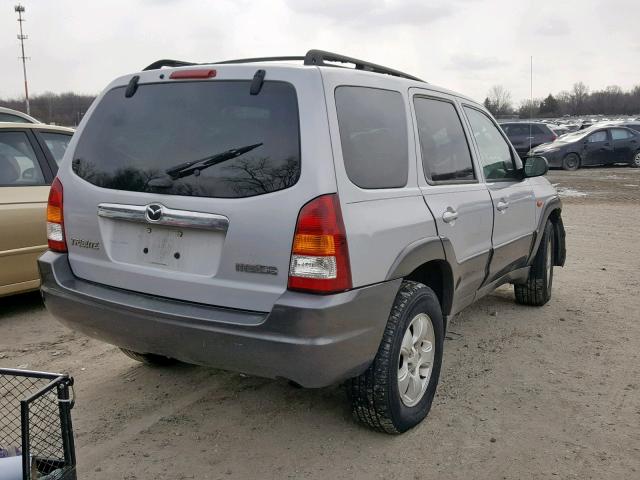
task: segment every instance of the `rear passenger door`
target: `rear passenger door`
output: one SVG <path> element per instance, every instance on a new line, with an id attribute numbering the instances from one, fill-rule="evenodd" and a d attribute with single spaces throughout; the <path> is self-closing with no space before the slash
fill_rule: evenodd
<path id="1" fill-rule="evenodd" d="M 613 148 L 606 129 L 602 129 L 591 134 L 583 141 L 582 165 L 601 165 L 611 163 L 613 163 Z"/>
<path id="2" fill-rule="evenodd" d="M 491 248 L 491 234 L 493 223 L 492 202 L 486 186 L 482 184 L 472 157 L 470 141 L 465 132 L 459 107 L 453 97 L 421 89 L 413 89 L 412 106 L 414 111 L 418 156 L 418 182 L 425 201 L 436 221 L 438 233 L 444 244 L 446 254 L 454 276 L 454 312 L 471 303 L 484 279 Z"/>
<path id="3" fill-rule="evenodd" d="M 628 130 L 621 128 L 613 128 L 610 130 L 613 146 L 613 163 L 625 163 L 633 161 L 634 154 L 638 147 L 638 142 L 634 135 Z"/>
<path id="4" fill-rule="evenodd" d="M 528 179 L 523 179 L 518 169 L 514 152 L 493 119 L 483 111 L 471 105 L 465 105 L 464 110 L 473 136 L 478 158 L 482 166 L 483 176 L 492 199 L 494 211 L 493 235 L 492 237 L 493 253 L 486 284 L 493 282 L 512 270 L 526 266 L 526 262 L 530 252 L 535 226 L 535 198 Z"/>

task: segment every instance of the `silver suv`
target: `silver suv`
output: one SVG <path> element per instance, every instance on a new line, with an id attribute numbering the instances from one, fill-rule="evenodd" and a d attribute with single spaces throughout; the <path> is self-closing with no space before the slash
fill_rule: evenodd
<path id="1" fill-rule="evenodd" d="M 302 57 L 263 58 L 201 64 L 164 60 L 112 82 L 89 109 L 71 142 L 51 191 L 48 209 L 49 250 L 39 261 L 44 299 L 50 312 L 68 327 L 118 346 L 133 359 L 156 365 L 174 360 L 289 380 L 305 387 L 322 387 L 346 380 L 356 419 L 389 434 L 403 432 L 420 422 L 430 409 L 440 374 L 446 323 L 450 317 L 502 284 L 513 283 L 518 303 L 543 306 L 551 297 L 553 266 L 564 265 L 565 248 L 560 199 L 546 178 L 547 162 L 540 156 L 521 160 L 490 114 L 475 101 L 386 67 L 314 49 Z"/>

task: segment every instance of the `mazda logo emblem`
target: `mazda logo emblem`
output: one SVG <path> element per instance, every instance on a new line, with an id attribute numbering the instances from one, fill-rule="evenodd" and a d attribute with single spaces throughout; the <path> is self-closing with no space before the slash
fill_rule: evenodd
<path id="1" fill-rule="evenodd" d="M 156 222 L 160 220 L 163 214 L 163 207 L 158 204 L 151 204 L 146 206 L 145 213 L 146 220 L 150 222 Z"/>

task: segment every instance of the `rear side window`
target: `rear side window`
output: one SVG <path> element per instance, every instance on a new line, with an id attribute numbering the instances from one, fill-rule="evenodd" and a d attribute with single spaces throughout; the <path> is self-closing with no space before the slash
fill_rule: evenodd
<path id="1" fill-rule="evenodd" d="M 40 132 L 40 135 L 45 142 L 48 149 L 51 153 L 57 165 L 59 166 L 72 135 L 58 133 L 46 132 Z"/>
<path id="2" fill-rule="evenodd" d="M 24 132 L 0 132 L 0 186 L 16 186 L 39 185 L 45 185 L 45 180 L 35 153 L 27 136 Z"/>
<path id="3" fill-rule="evenodd" d="M 464 133 L 460 119 L 453 104 L 445 101 L 419 97 L 414 99 L 423 166 L 426 179 L 433 182 L 446 181 L 467 181 L 475 179 L 471 156 L 468 143 Z"/>
<path id="4" fill-rule="evenodd" d="M 502 128 L 509 137 L 522 136 L 529 135 L 529 125 L 523 124 L 506 124 L 501 126 Z"/>
<path id="5" fill-rule="evenodd" d="M 402 95 L 398 92 L 364 87 L 343 86 L 335 89 L 335 97 L 344 164 L 349 180 L 359 187 L 368 189 L 405 187 L 408 177 L 408 144 L 406 112 Z"/>
<path id="6" fill-rule="evenodd" d="M 535 125 L 531 125 L 532 130 L 532 134 L 545 135 L 549 135 L 551 132 L 549 128 L 545 126 Z"/>
<path id="7" fill-rule="evenodd" d="M 125 98 L 125 86 L 109 91 L 95 109 L 79 139 L 72 165 L 74 172 L 82 178 L 100 187 L 123 190 L 190 196 L 234 198 L 264 194 L 287 188 L 296 183 L 300 174 L 299 118 L 296 93 L 293 85 L 283 82 L 265 81 L 259 95 L 250 95 L 250 81 L 201 81 L 140 85 L 133 97 Z"/>
<path id="8" fill-rule="evenodd" d="M 631 135 L 627 130 L 621 129 L 611 129 L 611 133 L 613 141 L 614 140 L 623 140 L 632 137 L 632 133 Z"/>

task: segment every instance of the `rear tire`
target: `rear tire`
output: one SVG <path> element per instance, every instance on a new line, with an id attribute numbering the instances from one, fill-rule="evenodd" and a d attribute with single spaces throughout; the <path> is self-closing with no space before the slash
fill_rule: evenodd
<path id="1" fill-rule="evenodd" d="M 172 365 L 179 362 L 177 360 L 167 357 L 160 355 L 153 354 L 149 353 L 140 353 L 132 351 L 127 349 L 121 348 L 121 351 L 127 356 L 132 359 L 147 365 L 156 366 L 167 366 Z"/>
<path id="2" fill-rule="evenodd" d="M 555 243 L 553 226 L 551 221 L 547 221 L 542 239 L 530 270 L 529 276 L 526 283 L 522 284 L 515 284 L 514 287 L 516 302 L 520 304 L 534 306 L 541 306 L 547 303 L 551 297 L 553 278 L 554 251 Z"/>
<path id="3" fill-rule="evenodd" d="M 640 150 L 637 150 L 634 154 L 634 156 L 630 165 L 631 167 L 636 168 L 640 168 Z"/>
<path id="4" fill-rule="evenodd" d="M 568 153 L 563 159 L 562 164 L 562 168 L 567 171 L 577 171 L 580 167 L 580 158 L 578 154 L 574 153 Z"/>
<path id="5" fill-rule="evenodd" d="M 374 429 L 385 433 L 396 434 L 404 432 L 421 422 L 429 412 L 437 387 L 442 361 L 444 330 L 442 311 L 437 296 L 430 288 L 418 282 L 404 281 L 396 297 L 375 359 L 366 372 L 348 382 L 347 386 L 351 402 L 353 415 L 356 420 Z"/>

